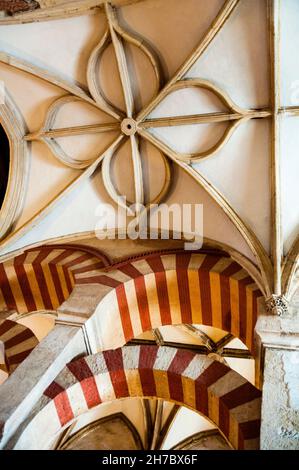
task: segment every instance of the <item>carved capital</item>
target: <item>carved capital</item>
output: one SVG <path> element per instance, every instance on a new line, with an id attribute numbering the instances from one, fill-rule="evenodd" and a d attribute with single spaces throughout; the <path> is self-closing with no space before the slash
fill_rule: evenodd
<path id="1" fill-rule="evenodd" d="M 266 300 L 266 310 L 274 315 L 283 316 L 287 315 L 288 311 L 289 301 L 282 295 L 277 295 L 273 294 L 268 298 Z"/>

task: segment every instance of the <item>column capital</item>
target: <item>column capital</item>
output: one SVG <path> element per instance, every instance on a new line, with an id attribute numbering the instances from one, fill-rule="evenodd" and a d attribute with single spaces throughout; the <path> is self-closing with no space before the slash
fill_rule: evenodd
<path id="1" fill-rule="evenodd" d="M 284 316 L 288 315 L 289 311 L 289 302 L 287 298 L 283 295 L 279 295 L 273 294 L 265 300 L 266 306 L 266 310 L 273 315 Z"/>

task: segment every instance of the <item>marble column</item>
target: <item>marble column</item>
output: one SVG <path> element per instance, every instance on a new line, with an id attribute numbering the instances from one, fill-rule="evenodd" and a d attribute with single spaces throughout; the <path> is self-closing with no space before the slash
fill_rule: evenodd
<path id="1" fill-rule="evenodd" d="M 280 310 L 274 314 L 263 315 L 259 317 L 256 327 L 256 331 L 262 359 L 263 381 L 262 416 L 261 435 L 261 450 L 273 449 L 278 450 L 299 449 L 299 312 L 288 312 L 285 308 L 284 312 Z"/>

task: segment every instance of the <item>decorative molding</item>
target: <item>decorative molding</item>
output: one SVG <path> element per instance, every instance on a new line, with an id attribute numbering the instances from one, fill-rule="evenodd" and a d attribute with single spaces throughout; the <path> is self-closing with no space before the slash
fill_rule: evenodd
<path id="1" fill-rule="evenodd" d="M 181 408 L 181 406 L 177 404 L 173 404 L 173 406 L 164 424 L 163 425 L 158 439 L 156 448 L 158 449 L 162 449 L 163 444 L 165 441 L 169 433 L 177 415 L 177 414 Z"/>
<path id="2" fill-rule="evenodd" d="M 160 328 L 154 328 L 152 331 L 153 335 L 155 339 L 155 343 L 159 346 L 163 346 L 164 344 L 164 340 L 162 335 L 159 329 Z"/>
<path id="3" fill-rule="evenodd" d="M 89 340 L 88 334 L 84 323 L 82 326 L 82 332 L 84 341 L 86 348 L 86 350 L 88 355 L 92 354 L 92 351 L 91 346 Z"/>
<path id="4" fill-rule="evenodd" d="M 160 436 L 161 431 L 162 427 L 163 409 L 163 400 L 156 400 L 155 417 L 154 415 L 153 426 L 153 430 L 151 438 L 150 449 L 148 450 L 154 450 L 158 449 L 159 436 Z"/>
<path id="5" fill-rule="evenodd" d="M 21 319 L 27 318 L 34 315 L 41 315 L 48 318 L 56 319 L 58 315 L 56 310 L 46 310 L 43 309 L 39 310 L 33 311 L 22 313 L 24 314 L 18 314 L 18 312 L 16 311 L 12 313 L 14 314 L 10 316 L 10 319 L 14 321 L 17 321 Z"/>
<path id="6" fill-rule="evenodd" d="M 221 448 L 216 450 L 233 450 L 232 446 L 227 439 L 225 439 L 218 429 L 213 429 L 211 430 L 205 430 L 188 437 L 174 446 L 171 450 L 180 450 L 187 451 L 191 449 L 194 450 L 193 446 L 197 444 L 199 445 L 207 438 L 215 438 L 223 441 L 223 445 L 226 445 L 226 449 Z M 201 447 L 197 450 L 211 450 L 209 449 L 203 449 Z"/>
<path id="7" fill-rule="evenodd" d="M 267 311 L 274 315 L 282 316 L 286 316 L 288 313 L 289 302 L 285 296 L 273 294 L 273 295 L 266 299 L 266 307 Z"/>
<path id="8" fill-rule="evenodd" d="M 211 156 L 222 148 L 227 142 L 233 133 L 239 125 L 251 119 L 259 119 L 271 117 L 271 111 L 263 109 L 259 110 L 250 110 L 244 109 L 239 106 L 222 90 L 214 84 L 206 80 L 193 78 L 189 78 L 175 82 L 167 90 L 167 92 L 163 98 L 176 91 L 181 89 L 196 88 L 207 90 L 216 96 L 229 111 L 226 113 L 214 113 L 186 116 L 181 116 L 162 118 L 157 118 L 149 120 L 137 121 L 137 125 L 140 129 L 140 134 L 145 136 L 159 149 L 174 160 L 180 160 L 190 164 L 201 160 Z M 193 153 L 185 154 L 176 151 L 151 134 L 147 135 L 146 129 L 150 128 L 179 126 L 183 125 L 202 124 L 216 123 L 219 122 L 228 122 L 228 127 L 218 142 L 206 150 L 198 153 Z"/>
<path id="9" fill-rule="evenodd" d="M 145 436 L 144 443 L 144 447 L 145 449 L 149 449 L 152 438 L 153 430 L 153 422 L 151 410 L 151 404 L 150 399 L 146 398 L 142 398 L 141 401 L 145 431 L 144 436 Z"/>
<path id="10" fill-rule="evenodd" d="M 127 346 L 142 345 L 155 345 L 168 347 L 172 348 L 188 350 L 204 355 L 209 356 L 209 354 L 214 354 L 215 356 L 210 356 L 216 359 L 216 355 L 217 357 L 225 359 L 225 357 L 229 357 L 243 359 L 255 359 L 248 349 L 228 348 L 224 348 L 220 351 L 218 353 L 212 352 L 205 346 L 198 345 L 189 343 L 181 343 L 169 341 L 163 341 L 163 344 L 158 344 L 153 340 L 145 340 L 136 338 L 126 343 Z M 182 325 L 176 325 L 179 326 L 184 326 Z"/>
<path id="11" fill-rule="evenodd" d="M 153 346 L 155 345 L 162 346 L 179 349 L 188 350 L 192 351 L 198 354 L 205 355 L 207 356 L 209 354 L 209 350 L 204 346 L 188 343 L 180 343 L 173 341 L 163 341 L 163 344 L 158 345 L 156 341 L 155 340 L 134 338 L 126 343 L 127 346 L 134 346 L 138 345 L 143 346 L 149 345 L 147 346 Z"/>
<path id="12" fill-rule="evenodd" d="M 39 0 L 40 8 L 26 12 L 21 12 L 13 16 L 7 16 L 0 19 L 0 25 L 15 24 L 23 24 L 35 22 L 55 20 L 58 19 L 62 19 L 66 17 L 70 17 L 90 14 L 90 15 L 98 13 L 99 11 L 103 11 L 106 0 L 60 0 L 54 0 L 50 1 L 44 0 Z M 119 6 L 128 5 L 144 1 L 146 0 L 113 0 L 113 4 Z M 12 0 L 7 0 L 8 4 Z"/>
<path id="13" fill-rule="evenodd" d="M 82 183 L 88 179 L 94 173 L 105 156 L 109 156 L 118 146 L 122 139 L 121 135 L 110 145 L 106 147 L 102 154 L 85 170 L 70 183 L 55 197 L 49 202 L 49 204 L 42 209 L 30 219 L 14 232 L 5 238 L 0 245 L 0 249 L 5 249 L 28 232 L 42 220 L 48 215 L 53 212 L 54 208 L 57 207 L 62 200 Z"/>
<path id="14" fill-rule="evenodd" d="M 86 347 L 87 353 L 88 351 L 88 347 L 84 333 L 85 333 L 83 329 L 84 321 L 83 319 L 79 317 L 78 321 L 66 320 L 62 319 L 63 320 L 58 319 L 55 321 L 55 325 L 59 325 L 70 326 L 82 329 L 83 336 Z"/>
<path id="15" fill-rule="evenodd" d="M 191 324 L 187 324 L 182 326 L 183 330 L 184 330 L 189 334 L 197 339 L 202 341 L 205 348 L 210 352 L 217 352 L 217 344 L 204 332 L 199 328 L 201 327 L 195 327 L 195 326 Z"/>
<path id="16" fill-rule="evenodd" d="M 174 162 L 179 166 L 197 182 L 213 199 L 219 206 L 227 216 L 240 233 L 255 256 L 261 274 L 263 289 L 268 292 L 272 292 L 273 268 L 271 261 L 266 251 L 258 238 L 250 227 L 246 224 L 228 201 L 216 187 L 205 177 L 191 165 L 177 159 Z M 150 138 L 148 133 L 146 138 L 152 139 Z M 169 154 L 168 154 L 169 158 L 174 158 Z"/>
<path id="17" fill-rule="evenodd" d="M 270 55 L 270 73 L 271 95 L 272 124 L 271 127 L 271 216 L 272 224 L 271 251 L 273 266 L 273 293 L 276 295 L 281 295 L 283 246 L 282 239 L 281 210 L 281 160 L 280 135 L 280 83 L 280 0 L 268 0 L 269 35 Z"/>
<path id="18" fill-rule="evenodd" d="M 0 212 L 0 240 L 4 238 L 9 232 L 20 214 L 24 201 L 25 192 L 28 175 L 28 168 L 29 162 L 27 145 L 23 138 L 27 131 L 25 122 L 17 106 L 6 88 L 4 88 L 4 94 L 3 101 L 0 102 L 0 122 L 9 140 L 10 150 L 10 163 L 7 188 L 5 197 Z"/>

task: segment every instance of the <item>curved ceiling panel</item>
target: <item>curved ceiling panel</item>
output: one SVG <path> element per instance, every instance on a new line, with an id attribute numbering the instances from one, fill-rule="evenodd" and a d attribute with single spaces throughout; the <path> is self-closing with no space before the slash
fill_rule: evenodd
<path id="1" fill-rule="evenodd" d="M 118 413 L 106 417 L 87 425 L 81 429 L 64 442 L 62 446 L 57 448 L 60 450 L 107 450 L 111 451 L 116 450 L 142 450 L 142 444 L 138 432 L 129 420 L 122 413 Z"/>

